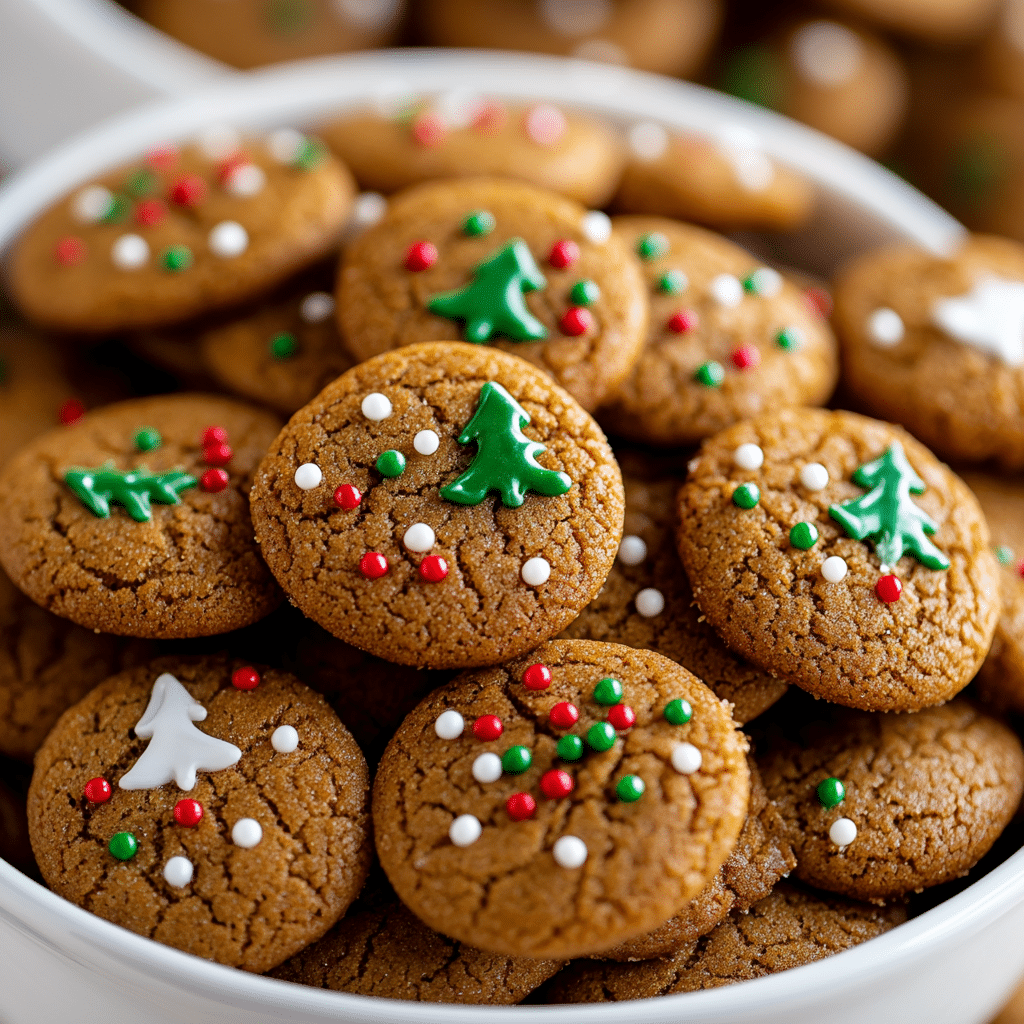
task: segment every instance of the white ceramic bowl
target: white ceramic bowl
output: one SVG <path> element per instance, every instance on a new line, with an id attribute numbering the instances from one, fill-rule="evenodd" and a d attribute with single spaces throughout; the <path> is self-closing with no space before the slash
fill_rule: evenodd
<path id="1" fill-rule="evenodd" d="M 886 935 L 827 960 L 764 979 L 700 993 L 634 1003 L 589 1006 L 492 1008 L 430 1005 L 378 1000 L 290 985 L 226 968 L 151 942 L 73 907 L 0 861 L 0 1023 L 5 1024 L 306 1024 L 331 1021 L 346 1024 L 603 1024 L 865 1024 L 981 1024 L 1000 1006 L 1024 968 L 1024 849 L 961 893 Z M 401 81 L 412 90 L 472 89 L 512 97 L 547 97 L 600 111 L 617 120 L 654 119 L 669 125 L 712 132 L 729 122 L 760 134 L 765 150 L 802 171 L 820 185 L 823 211 L 813 226 L 784 243 L 782 257 L 822 272 L 868 245 L 907 238 L 939 252 L 960 236 L 959 225 L 916 192 L 871 162 L 806 128 L 697 87 L 646 75 L 549 58 L 479 53 L 397 51 L 318 61 L 218 82 L 193 96 L 137 110 L 78 139 L 11 180 L 0 193 L 0 251 L 47 204 L 90 175 L 158 143 L 186 137 L 205 125 L 220 123 L 254 126 L 307 123 Z"/>

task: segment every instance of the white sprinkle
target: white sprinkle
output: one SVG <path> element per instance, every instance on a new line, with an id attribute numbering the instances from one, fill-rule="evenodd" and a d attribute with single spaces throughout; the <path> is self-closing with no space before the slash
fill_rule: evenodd
<path id="1" fill-rule="evenodd" d="M 435 531 L 427 524 L 418 522 L 408 528 L 403 537 L 403 543 L 408 550 L 415 553 L 422 553 L 430 550 L 436 542 Z"/>
<path id="2" fill-rule="evenodd" d="M 827 582 L 834 583 L 841 582 L 846 576 L 848 572 L 848 567 L 846 561 L 840 556 L 830 556 L 823 562 L 821 571 L 824 578 Z"/>
<path id="3" fill-rule="evenodd" d="M 678 773 L 687 775 L 695 773 L 702 767 L 702 753 L 696 746 L 687 742 L 683 742 L 675 745 L 672 750 L 671 761 L 672 766 Z"/>
<path id="4" fill-rule="evenodd" d="M 464 729 L 464 720 L 462 715 L 452 708 L 441 713 L 435 721 L 435 732 L 438 737 L 445 740 L 453 740 L 460 737 Z"/>
<path id="5" fill-rule="evenodd" d="M 281 164 L 292 164 L 296 158 L 305 140 L 303 134 L 292 128 L 283 128 L 273 131 L 267 138 L 267 148 L 272 157 Z"/>
<path id="6" fill-rule="evenodd" d="M 730 308 L 738 306 L 743 299 L 744 291 L 741 281 L 732 274 L 721 274 L 713 278 L 709 285 L 709 292 L 712 298 L 721 305 Z"/>
<path id="7" fill-rule="evenodd" d="M 92 185 L 83 189 L 76 194 L 72 203 L 72 213 L 77 220 L 86 224 L 98 222 L 109 212 L 114 200 L 113 194 L 106 188 L 98 185 Z"/>
<path id="8" fill-rule="evenodd" d="M 773 182 L 775 175 L 775 168 L 769 157 L 761 151 L 755 150 L 740 150 L 729 154 L 735 176 L 740 185 L 749 192 L 761 192 L 767 189 Z"/>
<path id="9" fill-rule="evenodd" d="M 140 268 L 148 262 L 150 254 L 150 247 L 144 238 L 140 235 L 131 233 L 122 235 L 115 240 L 111 250 L 111 259 L 115 266 L 123 270 L 132 270 Z"/>
<path id="10" fill-rule="evenodd" d="M 197 143 L 204 156 L 213 161 L 221 161 L 227 159 L 238 151 L 241 143 L 241 137 L 238 131 L 226 125 L 215 125 L 204 129 L 198 137 Z"/>
<path id="11" fill-rule="evenodd" d="M 829 830 L 829 837 L 834 844 L 840 847 L 845 847 L 852 843 L 857 837 L 858 831 L 856 824 L 850 818 L 842 817 L 833 822 Z"/>
<path id="12" fill-rule="evenodd" d="M 664 611 L 665 605 L 665 599 L 661 591 L 655 588 L 645 588 L 636 595 L 635 602 L 636 609 L 640 615 L 646 618 L 656 617 Z"/>
<path id="13" fill-rule="evenodd" d="M 764 452 L 756 443 L 744 443 L 736 448 L 733 455 L 734 462 L 737 467 L 744 470 L 753 471 L 762 467 L 764 460 Z"/>
<path id="14" fill-rule="evenodd" d="M 542 103 L 531 107 L 526 114 L 525 125 L 526 133 L 531 140 L 539 145 L 548 146 L 555 145 L 563 136 L 567 127 L 566 119 L 560 110 L 549 104 Z"/>
<path id="15" fill-rule="evenodd" d="M 322 481 L 323 477 L 321 469 L 316 463 L 306 463 L 299 466 L 296 470 L 294 476 L 294 482 L 300 489 L 308 490 L 318 487 Z"/>
<path id="16" fill-rule="evenodd" d="M 647 545 L 641 537 L 634 535 L 627 535 L 622 538 L 618 551 L 618 558 L 623 564 L 633 566 L 641 563 L 647 558 Z"/>
<path id="17" fill-rule="evenodd" d="M 761 297 L 771 298 L 777 296 L 783 287 L 783 276 L 771 267 L 759 267 L 751 276 L 754 292 Z"/>
<path id="18" fill-rule="evenodd" d="M 859 37 L 845 26 L 827 20 L 816 20 L 803 25 L 794 34 L 790 43 L 791 58 L 799 73 L 810 82 L 826 88 L 836 88 L 850 81 L 857 73 L 862 61 L 864 47 Z"/>
<path id="19" fill-rule="evenodd" d="M 249 237 L 244 227 L 236 221 L 222 221 L 213 227 L 208 236 L 208 244 L 211 251 L 217 256 L 223 258 L 233 258 L 239 256 L 249 247 Z"/>
<path id="20" fill-rule="evenodd" d="M 485 106 L 484 100 L 474 91 L 462 88 L 445 91 L 436 97 L 433 104 L 433 109 L 450 130 L 460 130 L 469 126 L 479 115 Z"/>
<path id="21" fill-rule="evenodd" d="M 586 238 L 594 244 L 605 244 L 611 236 L 612 226 L 610 217 L 602 211 L 592 210 L 586 213 L 581 222 L 581 229 Z"/>
<path id="22" fill-rule="evenodd" d="M 478 840 L 482 832 L 482 825 L 475 816 L 468 814 L 463 814 L 454 819 L 449 828 L 449 838 L 454 845 L 460 847 L 468 847 Z"/>
<path id="23" fill-rule="evenodd" d="M 553 30 L 567 36 L 584 36 L 599 31 L 613 15 L 614 11 L 612 0 L 540 0 L 538 5 L 540 17 Z"/>
<path id="24" fill-rule="evenodd" d="M 187 885 L 192 881 L 194 870 L 192 862 L 184 856 L 174 856 L 168 860 L 164 867 L 163 874 L 164 878 L 169 885 L 177 888 L 181 888 Z"/>
<path id="25" fill-rule="evenodd" d="M 335 309 L 335 300 L 331 294 L 324 292 L 315 292 L 305 296 L 300 305 L 300 317 L 304 322 L 312 324 L 323 322 L 330 318 Z"/>
<path id="26" fill-rule="evenodd" d="M 276 752 L 283 753 L 290 753 L 297 749 L 299 741 L 299 736 L 297 730 L 293 727 L 289 725 L 283 725 L 276 728 L 271 737 L 271 745 Z"/>
<path id="27" fill-rule="evenodd" d="M 243 818 L 238 820 L 232 829 L 231 835 L 233 843 L 239 847 L 247 849 L 253 848 L 261 842 L 263 835 L 262 828 L 258 822 L 251 818 Z"/>
<path id="28" fill-rule="evenodd" d="M 647 162 L 652 162 L 662 157 L 668 148 L 669 139 L 668 134 L 664 127 L 656 123 L 644 121 L 633 124 L 628 130 L 627 139 L 630 150 L 637 159 Z"/>
<path id="29" fill-rule="evenodd" d="M 547 582 L 550 576 L 551 570 L 549 562 L 541 557 L 534 557 L 524 563 L 521 570 L 521 575 L 524 582 L 531 586 L 540 586 Z"/>
<path id="30" fill-rule="evenodd" d="M 249 198 L 258 194 L 264 188 L 266 181 L 266 175 L 262 168 L 255 164 L 246 162 L 237 166 L 230 171 L 224 182 L 224 188 L 230 194 L 238 198 Z"/>
<path id="31" fill-rule="evenodd" d="M 438 450 L 439 444 L 439 436 L 435 431 L 428 429 L 418 431 L 414 437 L 413 446 L 415 451 L 419 454 L 426 456 L 432 455 Z"/>
<path id="32" fill-rule="evenodd" d="M 807 489 L 811 491 L 820 491 L 828 485 L 830 478 L 827 468 L 819 462 L 812 462 L 804 465 L 800 471 L 800 482 Z"/>
<path id="33" fill-rule="evenodd" d="M 361 409 L 364 416 L 371 421 L 378 422 L 392 415 L 392 404 L 386 396 L 380 393 L 371 393 L 362 400 Z"/>
<path id="34" fill-rule="evenodd" d="M 501 759 L 496 753 L 487 752 L 479 755 L 474 761 L 472 768 L 472 775 L 477 782 L 484 783 L 491 783 L 497 781 L 502 775 Z"/>
<path id="35" fill-rule="evenodd" d="M 568 835 L 559 838 L 555 843 L 552 851 L 555 862 L 561 867 L 568 869 L 575 869 L 580 867 L 586 862 L 588 855 L 588 850 L 585 843 L 577 837 Z"/>
<path id="36" fill-rule="evenodd" d="M 870 339 L 877 347 L 888 348 L 893 347 L 899 343 L 904 336 L 905 330 L 904 324 L 898 313 L 886 306 L 873 311 L 868 318 L 867 325 L 867 331 Z"/>
<path id="37" fill-rule="evenodd" d="M 396 19 L 401 11 L 400 0 L 333 0 L 332 4 L 336 15 L 344 22 L 352 23 L 367 31 L 381 31 L 387 29 Z"/>
<path id="38" fill-rule="evenodd" d="M 375 192 L 363 192 L 358 195 L 354 202 L 349 224 L 349 231 L 356 234 L 378 223 L 383 217 L 387 210 L 387 200 L 382 194 Z"/>

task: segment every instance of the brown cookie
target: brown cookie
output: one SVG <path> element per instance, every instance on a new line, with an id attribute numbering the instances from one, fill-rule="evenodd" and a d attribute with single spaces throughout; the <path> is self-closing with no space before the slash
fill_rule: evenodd
<path id="1" fill-rule="evenodd" d="M 621 142 L 611 128 L 596 119 L 546 103 L 507 105 L 503 102 L 452 92 L 427 99 L 408 99 L 396 110 L 369 109 L 350 113 L 326 126 L 321 133 L 327 143 L 351 169 L 361 186 L 388 194 L 431 179 L 470 178 L 496 175 L 554 191 L 590 207 L 604 206 L 612 194 L 622 166 Z"/>
<path id="2" fill-rule="evenodd" d="M 626 508 L 623 535 L 617 558 L 600 593 L 560 636 L 565 639 L 584 639 L 625 644 L 630 647 L 653 650 L 681 664 L 696 675 L 722 699 L 731 702 L 734 720 L 742 724 L 758 716 L 785 694 L 788 684 L 748 664 L 728 649 L 698 609 L 675 547 L 676 496 L 680 480 L 673 478 L 642 479 L 627 472 L 624 478 Z"/>
<path id="3" fill-rule="evenodd" d="M 1019 738 L 1005 726 L 961 699 L 911 714 L 837 713 L 832 724 L 807 727 L 802 742 L 779 742 L 758 759 L 766 787 L 786 824 L 797 856 L 796 876 L 809 884 L 860 899 L 885 900 L 963 876 L 991 847 L 1018 807 L 1024 787 L 1024 755 Z"/>
<path id="4" fill-rule="evenodd" d="M 595 408 L 626 378 L 641 351 L 647 317 L 646 291 L 636 261 L 626 247 L 611 234 L 608 218 L 552 193 L 498 178 L 426 183 L 393 198 L 386 216 L 347 248 L 338 279 L 338 316 L 343 338 L 354 357 L 362 359 L 411 343 L 460 337 L 479 343 L 487 341 L 544 369 L 588 410 Z"/>
<path id="5" fill-rule="evenodd" d="M 662 218 L 618 217 L 613 222 L 615 235 L 639 255 L 651 306 L 645 346 L 631 373 L 600 412 L 601 421 L 612 432 L 642 442 L 665 445 L 692 444 L 741 419 L 786 406 L 821 404 L 830 396 L 838 375 L 838 346 L 826 322 L 809 304 L 802 290 L 728 240 L 703 229 Z"/>
<path id="6" fill-rule="evenodd" d="M 561 960 L 538 960 L 483 952 L 430 930 L 397 900 L 382 908 L 344 917 L 326 936 L 274 970 L 272 977 L 304 985 L 381 998 L 444 1003 L 506 1005 L 516 1004 L 565 965 Z"/>
<path id="7" fill-rule="evenodd" d="M 746 913 L 733 912 L 727 920 L 699 940 L 672 956 L 630 965 L 580 961 L 563 971 L 546 991 L 550 1001 L 555 1003 L 624 1001 L 708 989 L 774 974 L 828 957 L 884 933 L 907 920 L 903 906 L 881 908 L 818 894 L 783 883 Z"/>
<path id="8" fill-rule="evenodd" d="M 374 786 L 375 837 L 382 866 L 402 901 L 427 925 L 477 947 L 514 956 L 562 958 L 598 952 L 647 933 L 681 910 L 714 876 L 737 842 L 748 802 L 749 776 L 744 757 L 746 743 L 719 700 L 690 673 L 658 654 L 587 641 L 554 641 L 504 666 L 467 673 L 432 694 L 406 719 L 384 753 Z"/>
<path id="9" fill-rule="evenodd" d="M 990 21 L 999 0 L 826 0 L 828 6 L 856 18 L 871 22 L 879 26 L 932 43 L 946 44 L 966 41 L 978 35 Z"/>
<path id="10" fill-rule="evenodd" d="M 782 411 L 734 426 L 705 443 L 679 496 L 679 551 L 701 610 L 729 646 L 756 665 L 827 700 L 867 710 L 915 710 L 947 700 L 968 684 L 986 656 L 999 614 L 998 567 L 980 508 L 967 486 L 903 429 L 851 413 L 808 409 Z"/>
<path id="11" fill-rule="evenodd" d="M 29 797 L 29 822 L 33 848 L 46 883 L 62 897 L 137 933 L 202 957 L 254 972 L 267 971 L 323 935 L 352 902 L 366 878 L 371 856 L 367 765 L 356 744 L 322 698 L 285 673 L 215 658 L 195 660 L 165 658 L 110 678 L 62 716 L 38 754 Z"/>
<path id="12" fill-rule="evenodd" d="M 978 72 L 994 89 L 1024 100 L 1024 25 L 1024 4 L 1019 0 L 1004 0 L 997 20 L 992 24 L 982 43 L 978 57 Z"/>
<path id="13" fill-rule="evenodd" d="M 456 343 L 404 347 L 355 366 L 291 419 L 261 464 L 251 496 L 253 520 L 262 555 L 294 604 L 335 636 L 389 661 L 426 668 L 453 668 L 496 663 L 530 649 L 561 631 L 598 592 L 613 562 L 621 535 L 623 485 L 611 450 L 595 422 L 543 372 L 498 350 Z"/>
<path id="14" fill-rule="evenodd" d="M 259 620 L 277 605 L 281 596 L 255 545 L 247 500 L 253 472 L 280 426 L 273 414 L 230 400 L 207 395 L 179 394 L 121 402 L 89 413 L 74 426 L 58 428 L 32 441 L 0 472 L 0 563 L 17 586 L 43 608 L 88 628 L 121 635 L 160 638 L 202 636 L 227 632 Z"/>
<path id="15" fill-rule="evenodd" d="M 835 293 L 835 319 L 842 346 L 845 386 L 874 415 L 898 421 L 944 457 L 973 463 L 994 459 L 1010 469 L 1024 469 L 1024 247 L 1005 239 L 975 235 L 946 260 L 905 245 L 864 256 L 838 278 Z"/>
<path id="16" fill-rule="evenodd" d="M 12 296 L 29 319 L 52 329 L 89 333 L 167 326 L 251 299 L 334 249 L 355 195 L 350 174 L 318 142 L 290 129 L 280 129 L 261 139 L 241 140 L 237 135 L 211 134 L 194 146 L 165 147 L 83 186 L 48 209 L 30 225 L 15 247 L 12 265 Z"/>

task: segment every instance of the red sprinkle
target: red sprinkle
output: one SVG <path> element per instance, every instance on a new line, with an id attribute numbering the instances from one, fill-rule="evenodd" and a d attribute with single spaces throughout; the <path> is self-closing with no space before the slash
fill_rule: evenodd
<path id="1" fill-rule="evenodd" d="M 84 404 L 77 399 L 72 398 L 65 401 L 60 407 L 58 411 L 58 417 L 61 424 L 70 426 L 76 424 L 84 417 L 86 410 Z"/>
<path id="2" fill-rule="evenodd" d="M 755 346 L 751 344 L 746 344 L 738 347 L 732 352 L 731 359 L 735 366 L 741 369 L 748 369 L 757 367 L 761 360 L 761 355 L 759 349 Z"/>
<path id="3" fill-rule="evenodd" d="M 618 731 L 627 730 L 635 724 L 636 718 L 634 710 L 627 705 L 619 704 L 611 707 L 608 712 L 607 721 Z"/>
<path id="4" fill-rule="evenodd" d="M 903 588 L 899 579 L 893 574 L 881 576 L 876 583 L 875 588 L 875 592 L 879 599 L 886 603 L 893 603 L 900 599 Z"/>
<path id="5" fill-rule="evenodd" d="M 201 439 L 201 443 L 204 448 L 212 445 L 226 442 L 228 438 L 228 434 L 225 428 L 220 426 L 212 425 L 204 429 Z"/>
<path id="6" fill-rule="evenodd" d="M 804 297 L 811 311 L 825 318 L 831 317 L 833 308 L 833 302 L 832 297 L 829 291 L 823 288 L 817 287 L 810 287 L 804 290 Z"/>
<path id="7" fill-rule="evenodd" d="M 232 685 L 239 690 L 251 690 L 257 687 L 260 682 L 260 676 L 258 672 L 250 666 L 235 669 L 232 675 Z"/>
<path id="8" fill-rule="evenodd" d="M 449 572 L 448 563 L 444 558 L 438 555 L 429 555 L 424 558 L 419 567 L 420 576 L 426 581 L 432 583 L 440 582 L 446 578 Z"/>
<path id="9" fill-rule="evenodd" d="M 233 455 L 233 450 L 228 444 L 223 442 L 206 445 L 203 451 L 203 459 L 206 464 L 214 466 L 223 466 L 230 462 Z"/>
<path id="10" fill-rule="evenodd" d="M 428 241 L 420 241 L 412 244 L 407 252 L 404 263 L 405 268 L 412 272 L 421 272 L 432 267 L 438 258 L 438 251 L 435 245 Z"/>
<path id="11" fill-rule="evenodd" d="M 163 146 L 150 151 L 145 158 L 145 162 L 151 167 L 155 169 L 168 169 L 178 162 L 179 153 L 176 147 L 170 146 Z"/>
<path id="12" fill-rule="evenodd" d="M 483 105 L 477 113 L 472 122 L 472 128 L 480 134 L 495 134 L 500 131 L 507 119 L 507 111 L 503 105 L 493 102 L 488 102 Z"/>
<path id="13" fill-rule="evenodd" d="M 560 327 L 563 333 L 570 336 L 580 336 L 593 328 L 594 322 L 592 313 L 584 307 L 570 307 L 561 318 Z"/>
<path id="14" fill-rule="evenodd" d="M 447 128 L 444 121 L 437 113 L 428 111 L 416 118 L 412 126 L 412 135 L 419 144 L 426 147 L 436 147 L 443 142 L 447 133 Z"/>
<path id="15" fill-rule="evenodd" d="M 1017 565 L 1017 571 L 1020 576 L 1024 579 L 1024 559 Z"/>
<path id="16" fill-rule="evenodd" d="M 218 468 L 212 468 L 205 471 L 200 478 L 200 486 L 202 490 L 208 493 L 218 493 L 226 488 L 229 482 L 229 476 L 225 470 Z"/>
<path id="17" fill-rule="evenodd" d="M 482 741 L 490 741 L 495 740 L 501 736 L 503 732 L 503 724 L 500 718 L 495 715 L 485 715 L 476 719 L 472 728 L 475 737 Z"/>
<path id="18" fill-rule="evenodd" d="M 199 176 L 193 174 L 183 176 L 176 180 L 170 189 L 169 196 L 170 200 L 178 206 L 187 207 L 193 207 L 198 205 L 205 199 L 207 188 L 205 180 Z"/>
<path id="19" fill-rule="evenodd" d="M 362 493 L 355 486 L 348 484 L 342 484 L 334 492 L 334 500 L 337 505 L 344 510 L 353 510 L 360 504 L 362 497 Z"/>
<path id="20" fill-rule="evenodd" d="M 569 702 L 560 702 L 553 706 L 549 714 L 549 720 L 551 724 L 557 728 L 565 729 L 569 728 L 577 722 L 579 718 L 579 710 L 575 705 Z"/>
<path id="21" fill-rule="evenodd" d="M 103 777 L 96 777 L 89 780 L 84 787 L 84 795 L 87 800 L 93 803 L 103 803 L 110 799 L 112 792 L 112 788 L 109 782 Z"/>
<path id="22" fill-rule="evenodd" d="M 666 325 L 669 330 L 675 333 L 686 333 L 695 329 L 698 325 L 699 320 L 696 312 L 692 310 L 679 310 L 670 317 Z"/>
<path id="23" fill-rule="evenodd" d="M 574 789 L 574 780 L 566 771 L 559 769 L 553 769 L 544 773 L 540 781 L 540 789 L 545 796 L 550 799 L 559 799 L 568 796 Z"/>
<path id="24" fill-rule="evenodd" d="M 550 265 L 558 269 L 564 269 L 576 263 L 580 257 L 580 250 L 577 243 L 569 239 L 558 240 L 553 246 L 548 257 Z"/>
<path id="25" fill-rule="evenodd" d="M 248 162 L 244 154 L 237 153 L 222 161 L 218 166 L 217 174 L 218 180 L 221 184 L 226 184 L 235 171 Z"/>
<path id="26" fill-rule="evenodd" d="M 180 800 L 174 805 L 173 814 L 175 822 L 184 827 L 195 827 L 203 817 L 204 811 L 202 804 L 194 799 L 185 798 Z"/>
<path id="27" fill-rule="evenodd" d="M 58 241 L 54 250 L 54 257 L 61 266 L 73 266 L 83 261 L 86 255 L 86 246 L 82 239 L 76 236 L 66 236 Z"/>
<path id="28" fill-rule="evenodd" d="M 528 689 L 535 690 L 539 690 L 546 689 L 550 686 L 552 678 L 550 669 L 545 665 L 537 663 L 528 667 L 525 671 L 522 678 L 523 683 Z"/>
<path id="29" fill-rule="evenodd" d="M 146 199 L 139 202 L 136 207 L 135 216 L 138 224 L 145 227 L 151 227 L 160 223 L 166 215 L 166 208 L 160 200 L 154 199 Z"/>
<path id="30" fill-rule="evenodd" d="M 510 818 L 515 821 L 523 821 L 532 817 L 536 809 L 536 801 L 530 794 L 523 792 L 518 792 L 509 797 L 506 803 L 506 808 Z"/>
<path id="31" fill-rule="evenodd" d="M 376 552 L 368 552 L 362 556 L 359 565 L 360 570 L 364 577 L 373 580 L 380 578 L 388 572 L 389 567 L 387 559 L 383 554 Z"/>

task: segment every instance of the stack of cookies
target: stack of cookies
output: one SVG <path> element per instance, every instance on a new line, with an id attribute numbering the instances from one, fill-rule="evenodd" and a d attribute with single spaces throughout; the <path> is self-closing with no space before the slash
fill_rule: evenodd
<path id="1" fill-rule="evenodd" d="M 1024 421 L 1024 250 L 980 237 L 946 260 L 904 248 L 866 256 L 828 290 L 760 260 L 710 228 L 791 226 L 814 205 L 810 186 L 754 150 L 691 140 L 707 189 L 669 154 L 669 133 L 654 123 L 627 129 L 659 158 L 631 163 L 619 128 L 555 107 L 428 96 L 394 111 L 351 110 L 315 137 L 287 128 L 248 138 L 224 128 L 152 152 L 76 189 L 27 228 L 12 256 L 12 299 L 26 322 L 4 328 L 0 418 L 18 433 L 0 449 L 0 754 L 33 767 L 25 803 L 32 857 L 18 841 L 18 786 L 2 794 L 11 857 L 67 900 L 139 934 L 220 963 L 302 984 L 388 998 L 490 1004 L 605 1001 L 686 992 L 763 976 L 828 956 L 890 930 L 960 879 L 1019 843 L 1012 821 L 1024 791 L 1024 754 L 1011 717 L 1024 711 Z M 940 457 L 972 469 L 966 484 Z"/>

